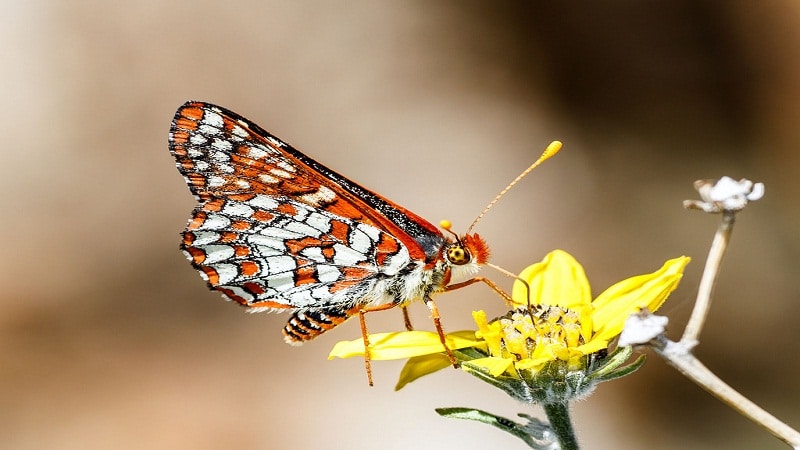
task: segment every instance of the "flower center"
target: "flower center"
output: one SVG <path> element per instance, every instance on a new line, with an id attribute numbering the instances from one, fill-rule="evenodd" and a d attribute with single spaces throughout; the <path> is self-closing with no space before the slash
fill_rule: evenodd
<path id="1" fill-rule="evenodd" d="M 567 348 L 576 347 L 586 342 L 586 337 L 581 334 L 582 329 L 579 313 L 568 308 L 546 305 L 532 305 L 530 311 L 526 308 L 519 308 L 498 319 L 493 322 L 500 325 L 500 347 L 517 360 L 528 359 L 544 350 L 556 356 L 561 356 Z"/>

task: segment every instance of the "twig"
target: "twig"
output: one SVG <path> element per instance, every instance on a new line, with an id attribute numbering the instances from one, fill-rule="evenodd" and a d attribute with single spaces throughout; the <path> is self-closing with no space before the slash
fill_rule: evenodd
<path id="1" fill-rule="evenodd" d="M 721 262 L 728 245 L 735 220 L 735 214 L 747 204 L 747 200 L 758 200 L 763 194 L 763 184 L 756 185 L 744 179 L 737 183 L 723 178 L 717 185 L 701 180 L 694 183 L 705 202 L 688 201 L 683 203 L 688 207 L 704 210 L 711 213 L 722 213 L 722 220 L 714 237 L 699 286 L 695 306 L 680 341 L 676 343 L 667 339 L 663 333 L 651 340 L 650 344 L 658 354 L 685 376 L 744 416 L 749 418 L 795 449 L 800 449 L 800 433 L 779 420 L 739 393 L 724 382 L 699 361 L 691 352 L 697 344 L 710 307 L 713 291 L 720 269 Z M 719 192 L 711 192 L 720 185 L 732 195 L 720 202 Z"/>
<path id="2" fill-rule="evenodd" d="M 682 342 L 676 343 L 664 338 L 652 346 L 658 354 L 685 376 L 738 412 L 758 424 L 778 438 L 796 449 L 800 449 L 800 433 L 775 417 L 729 386 L 698 360 L 691 352 L 691 348 L 686 346 Z"/>
<path id="3" fill-rule="evenodd" d="M 692 313 L 680 342 L 693 347 L 697 344 L 699 336 L 710 308 L 712 295 L 720 268 L 721 262 L 728 245 L 735 220 L 735 212 L 727 211 L 722 214 L 722 220 L 713 239 L 704 270 L 698 289 L 697 299 Z"/>

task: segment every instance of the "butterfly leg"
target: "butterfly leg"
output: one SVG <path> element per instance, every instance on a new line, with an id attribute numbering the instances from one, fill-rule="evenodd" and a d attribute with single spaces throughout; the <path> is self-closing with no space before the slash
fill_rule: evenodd
<path id="1" fill-rule="evenodd" d="M 458 362 L 446 342 L 446 335 L 441 325 L 440 315 L 437 307 L 432 298 L 427 295 L 424 300 L 425 304 L 429 307 L 438 335 L 448 357 L 454 368 L 458 368 Z"/>
<path id="2" fill-rule="evenodd" d="M 449 291 L 465 287 L 478 282 L 483 282 L 504 299 L 508 303 L 512 302 L 511 296 L 489 279 L 482 277 L 476 277 L 466 281 L 446 286 L 444 291 Z"/>
<path id="3" fill-rule="evenodd" d="M 374 386 L 371 366 L 371 356 L 369 334 L 365 317 L 368 312 L 380 311 L 393 308 L 397 305 L 393 303 L 389 303 L 383 305 L 357 308 L 356 312 L 359 316 L 359 319 L 365 351 L 364 350 L 365 369 L 367 374 L 369 386 Z"/>
<path id="4" fill-rule="evenodd" d="M 367 327 L 365 317 L 367 311 L 363 309 L 359 309 L 358 314 L 359 314 L 359 318 L 364 346 L 364 354 L 365 370 L 367 375 L 368 381 L 369 386 L 374 386 L 371 365 L 371 357 L 369 336 Z"/>
<path id="5" fill-rule="evenodd" d="M 401 306 L 402 311 L 404 320 L 404 324 L 407 331 L 413 331 L 413 326 L 411 322 L 409 314 L 407 305 L 402 305 L 404 306 Z"/>

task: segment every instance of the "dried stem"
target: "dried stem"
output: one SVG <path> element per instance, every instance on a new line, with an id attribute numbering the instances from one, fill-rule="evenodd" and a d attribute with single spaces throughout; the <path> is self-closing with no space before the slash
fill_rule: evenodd
<path id="1" fill-rule="evenodd" d="M 779 420 L 733 389 L 714 374 L 692 354 L 692 349 L 697 345 L 699 336 L 710 308 L 713 291 L 720 268 L 721 261 L 729 242 L 735 220 L 735 211 L 723 211 L 722 220 L 713 240 L 698 290 L 697 300 L 692 314 L 680 341 L 676 343 L 667 339 L 663 334 L 650 342 L 657 353 L 685 376 L 738 412 L 756 422 L 775 436 L 795 448 L 800 449 L 800 433 Z"/>
<path id="2" fill-rule="evenodd" d="M 693 347 L 697 344 L 699 336 L 710 308 L 713 291 L 720 268 L 721 262 L 729 242 L 735 220 L 735 213 L 727 211 L 722 214 L 722 220 L 713 239 L 699 287 L 695 305 L 680 342 Z"/>
<path id="3" fill-rule="evenodd" d="M 800 433 L 775 417 L 729 386 L 704 365 L 691 353 L 691 349 L 679 343 L 675 343 L 665 339 L 660 345 L 653 345 L 658 354 L 685 376 L 738 412 L 758 424 L 778 438 L 794 448 L 800 448 Z"/>

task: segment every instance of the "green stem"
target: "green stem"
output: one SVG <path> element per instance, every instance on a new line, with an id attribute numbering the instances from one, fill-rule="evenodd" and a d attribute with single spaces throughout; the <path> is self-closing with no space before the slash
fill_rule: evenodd
<path id="1" fill-rule="evenodd" d="M 558 440 L 561 446 L 561 450 L 578 450 L 579 448 L 572 424 L 569 412 L 569 407 L 567 403 L 545 403 L 543 406 L 549 421 L 550 425 Z"/>

